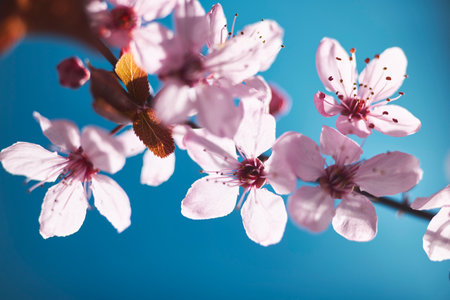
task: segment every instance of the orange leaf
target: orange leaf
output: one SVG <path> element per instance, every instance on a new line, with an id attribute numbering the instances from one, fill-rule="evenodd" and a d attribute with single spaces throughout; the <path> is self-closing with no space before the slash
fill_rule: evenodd
<path id="1" fill-rule="evenodd" d="M 136 106 L 122 86 L 113 72 L 95 68 L 90 66 L 91 75 L 90 84 L 91 93 L 94 99 L 93 106 L 96 112 L 108 120 L 118 123 L 127 123 L 133 121 L 137 108 Z"/>
<path id="2" fill-rule="evenodd" d="M 171 130 L 160 122 L 156 117 L 152 109 L 147 109 L 137 114 L 133 122 L 133 127 L 136 134 L 143 143 L 157 156 L 163 158 L 174 152 L 175 148 L 174 141 L 171 134 Z"/>
<path id="3" fill-rule="evenodd" d="M 131 52 L 123 54 L 120 58 L 116 65 L 115 70 L 116 73 L 125 85 L 132 99 L 138 105 L 144 105 L 146 101 L 150 96 L 149 88 L 149 84 L 146 72 L 136 65 Z"/>

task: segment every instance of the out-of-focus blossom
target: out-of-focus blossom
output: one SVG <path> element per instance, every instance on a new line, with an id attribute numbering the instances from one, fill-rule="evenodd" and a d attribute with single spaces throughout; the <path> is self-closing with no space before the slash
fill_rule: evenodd
<path id="1" fill-rule="evenodd" d="M 287 220 L 287 215 L 284 203 L 282 198 L 263 187 L 266 183 L 270 183 L 277 193 L 290 193 L 284 185 L 284 173 L 273 173 L 270 168 L 270 162 L 261 161 L 258 157 L 272 146 L 275 140 L 275 119 L 265 112 L 259 100 L 244 101 L 245 111 L 244 117 L 234 140 L 214 136 L 204 129 L 190 129 L 183 140 L 191 158 L 203 168 L 202 172 L 209 175 L 194 182 L 182 202 L 182 214 L 191 219 L 207 219 L 225 216 L 232 212 L 234 208 L 242 207 L 241 211 L 244 227 L 249 238 L 255 242 L 264 246 L 278 243 L 282 238 Z M 236 202 L 240 187 L 244 189 L 237 206 Z M 240 153 L 242 160 L 237 159 L 236 147 Z M 271 177 L 278 177 L 278 181 L 271 182 Z M 248 194 L 247 200 L 242 204 Z"/>
<path id="2" fill-rule="evenodd" d="M 440 208 L 440 210 L 431 220 L 427 228 L 427 230 L 423 238 L 423 247 L 430 260 L 439 261 L 450 259 L 450 185 L 447 185 L 445 188 L 429 197 L 421 197 L 416 199 L 411 205 L 412 208 L 418 210 L 424 210 Z"/>
<path id="3" fill-rule="evenodd" d="M 63 86 L 75 89 L 79 88 L 83 85 L 88 81 L 90 77 L 90 73 L 88 69 L 84 65 L 82 61 L 77 57 L 70 57 L 60 62 L 57 66 L 58 75 L 60 84 Z"/>
<path id="4" fill-rule="evenodd" d="M 412 134 L 420 130 L 421 122 L 407 110 L 399 106 L 387 104 L 399 98 L 404 93 L 400 92 L 398 97 L 388 98 L 398 90 L 406 76 L 407 59 L 402 50 L 397 47 L 389 48 L 372 60 L 366 59 L 367 66 L 357 78 L 355 51 L 352 47 L 350 56 L 335 39 L 323 38 L 319 46 L 316 55 L 316 65 L 319 77 L 327 90 L 336 94 L 340 101 L 340 104 L 332 97 L 321 92 L 315 93 L 314 102 L 320 114 L 327 117 L 339 114 L 336 124 L 337 129 L 345 134 L 354 134 L 363 138 L 371 134 L 374 129 L 391 136 L 399 137 Z"/>
<path id="5" fill-rule="evenodd" d="M 242 111 L 234 103 L 234 98 L 258 98 L 268 105 L 270 93 L 268 85 L 257 73 L 268 69 L 281 49 L 283 31 L 275 21 L 266 20 L 250 25 L 233 35 L 223 36 L 227 25 L 222 8 L 218 3 L 207 15 L 197 0 L 186 0 L 178 4 L 175 10 L 175 35 L 163 43 L 167 56 L 162 64 L 154 64 L 150 50 L 147 54 L 148 62 L 142 61 L 144 69 L 151 73 L 157 73 L 164 82 L 164 86 L 155 99 L 155 108 L 159 117 L 168 124 L 183 122 L 190 116 L 197 114 L 199 124 L 218 136 L 232 138 L 236 132 L 242 117 Z M 210 49 L 206 55 L 202 55 L 202 48 L 206 43 Z"/>
<path id="6" fill-rule="evenodd" d="M 94 204 L 102 215 L 106 217 L 120 233 L 130 225 L 131 208 L 128 197 L 121 187 L 113 180 L 107 176 L 99 174 L 100 170 L 110 173 L 114 173 L 120 170 L 125 162 L 125 157 L 120 152 L 120 144 L 106 132 L 98 128 L 92 127 L 85 127 L 80 135 L 77 126 L 69 121 L 61 120 L 51 121 L 35 112 L 34 116 L 39 123 L 44 134 L 62 154 L 49 151 L 36 144 L 23 142 L 18 142 L 0 152 L 0 160 L 6 170 L 13 174 L 26 176 L 27 180 L 35 180 L 40 181 L 30 189 L 30 191 L 47 182 L 60 181 L 48 190 L 43 201 L 41 213 L 39 218 L 41 235 L 45 238 L 56 236 L 66 236 L 77 232 L 84 221 L 89 199 L 92 193 L 95 200 Z"/>
<path id="7" fill-rule="evenodd" d="M 288 95 L 278 87 L 274 84 L 270 84 L 271 95 L 271 99 L 269 105 L 269 113 L 275 117 L 280 117 L 285 114 L 290 110 L 291 105 L 291 101 Z"/>
<path id="8" fill-rule="evenodd" d="M 288 199 L 288 210 L 293 221 L 300 226 L 316 233 L 325 230 L 331 221 L 335 231 L 349 240 L 358 241 L 369 241 L 375 237 L 377 230 L 377 217 L 374 206 L 368 198 L 356 192 L 356 187 L 375 196 L 391 195 L 407 191 L 417 184 L 422 175 L 418 159 L 408 154 L 396 151 L 377 155 L 365 161 L 358 161 L 363 150 L 357 143 L 330 127 L 323 126 L 320 141 L 320 149 L 314 141 L 304 135 L 294 132 L 288 132 L 281 136 L 278 143 L 273 148 L 273 154 L 285 159 L 285 165 L 291 166 L 291 171 L 301 180 L 309 182 L 318 182 L 319 186 L 302 186 Z M 334 164 L 327 166 L 321 154 L 330 155 L 334 160 Z M 334 199 L 342 199 L 336 208 Z M 284 168 L 287 173 L 289 168 Z"/>

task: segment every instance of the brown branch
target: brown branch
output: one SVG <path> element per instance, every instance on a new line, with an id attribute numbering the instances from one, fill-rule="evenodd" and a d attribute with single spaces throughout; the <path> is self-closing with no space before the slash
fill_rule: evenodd
<path id="1" fill-rule="evenodd" d="M 104 56 L 113 67 L 114 69 L 116 65 L 118 60 L 108 47 L 99 39 L 97 39 L 95 44 L 95 48 Z"/>
<path id="2" fill-rule="evenodd" d="M 435 215 L 436 214 L 426 211 L 415 210 L 411 208 L 407 202 L 403 202 L 403 203 L 396 201 L 393 199 L 386 197 L 377 197 L 370 194 L 364 191 L 362 191 L 358 189 L 354 190 L 360 194 L 365 196 L 375 203 L 381 204 L 388 207 L 393 208 L 399 211 L 400 212 L 412 215 L 416 217 L 422 218 L 427 220 L 431 220 Z"/>

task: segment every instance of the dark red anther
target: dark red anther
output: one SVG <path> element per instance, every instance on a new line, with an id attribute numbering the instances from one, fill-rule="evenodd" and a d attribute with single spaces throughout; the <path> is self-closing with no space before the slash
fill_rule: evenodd
<path id="1" fill-rule="evenodd" d="M 366 65 L 367 64 L 370 62 L 370 58 L 366 58 L 365 61 Z"/>

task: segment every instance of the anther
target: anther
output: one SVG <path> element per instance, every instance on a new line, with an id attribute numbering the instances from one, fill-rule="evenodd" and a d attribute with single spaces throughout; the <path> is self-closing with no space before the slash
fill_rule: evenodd
<path id="1" fill-rule="evenodd" d="M 388 77 L 387 75 L 386 80 L 390 80 L 389 81 L 392 79 L 389 75 Z"/>
<path id="2" fill-rule="evenodd" d="M 383 67 L 383 70 L 387 70 L 387 67 Z"/>
<path id="3" fill-rule="evenodd" d="M 380 57 L 379 53 L 378 55 L 377 53 L 374 57 L 374 58 L 379 59 Z"/>
<path id="4" fill-rule="evenodd" d="M 399 92 L 399 95 L 404 95 L 404 93 L 403 92 Z"/>
<path id="5" fill-rule="evenodd" d="M 366 58 L 365 61 L 366 65 L 367 64 L 370 62 L 370 58 Z"/>
<path id="6" fill-rule="evenodd" d="M 398 123 L 398 120 L 394 118 L 391 120 L 395 123 Z"/>
<path id="7" fill-rule="evenodd" d="M 334 78 L 331 76 L 329 76 L 328 79 L 330 81 L 332 81 Z"/>
<path id="8" fill-rule="evenodd" d="M 341 60 L 341 58 L 337 57 L 336 56 L 336 60 L 342 61 Z"/>
<path id="9" fill-rule="evenodd" d="M 353 53 L 351 54 L 355 53 L 356 49 L 355 51 L 355 48 L 351 48 L 350 51 L 350 53 Z"/>
<path id="10" fill-rule="evenodd" d="M 382 115 L 383 114 L 384 115 L 388 115 L 388 111 L 383 111 Z"/>
<path id="11" fill-rule="evenodd" d="M 371 123 L 367 126 L 372 129 L 376 126 L 372 123 Z"/>

